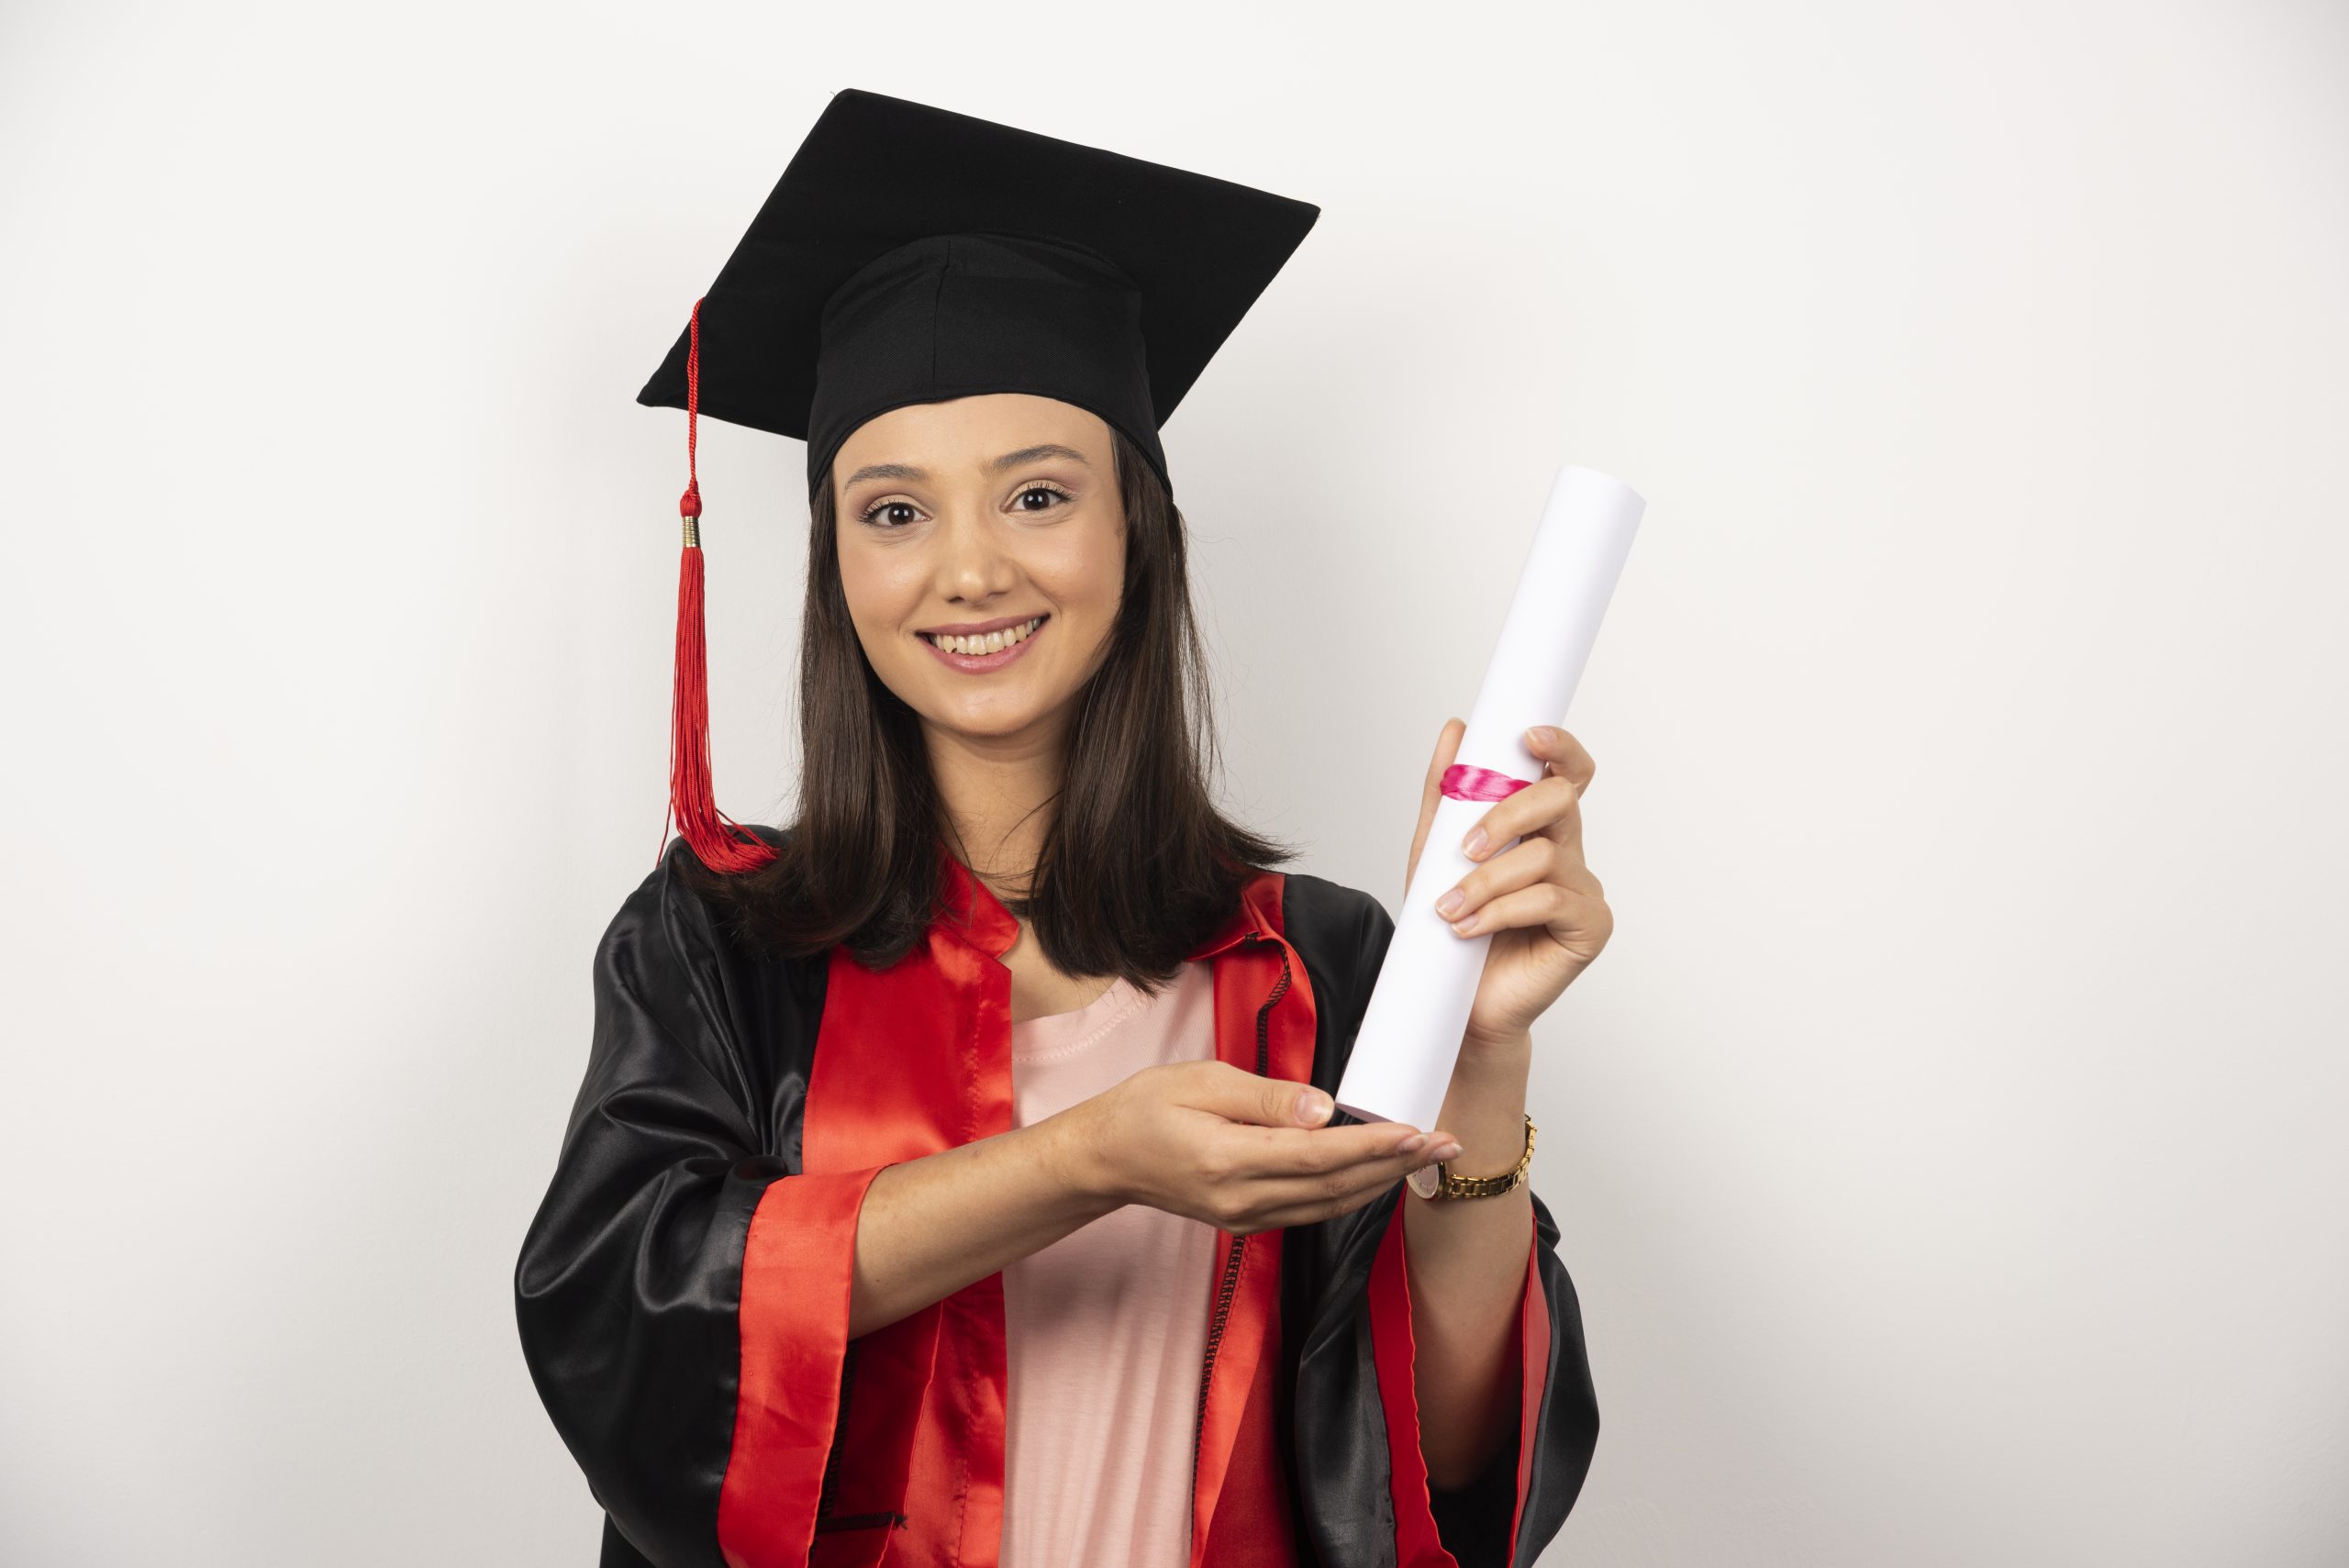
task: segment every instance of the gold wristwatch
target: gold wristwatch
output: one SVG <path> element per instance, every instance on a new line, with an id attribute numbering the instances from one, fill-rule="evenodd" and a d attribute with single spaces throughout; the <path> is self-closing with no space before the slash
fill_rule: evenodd
<path id="1" fill-rule="evenodd" d="M 1405 1180 L 1412 1191 L 1422 1199 L 1489 1197 L 1500 1195 L 1513 1190 L 1526 1181 L 1534 1149 L 1537 1129 L 1530 1114 L 1526 1115 L 1526 1144 L 1518 1164 L 1507 1173 L 1486 1177 L 1464 1177 L 1453 1173 L 1447 1162 L 1441 1162 L 1409 1173 Z"/>

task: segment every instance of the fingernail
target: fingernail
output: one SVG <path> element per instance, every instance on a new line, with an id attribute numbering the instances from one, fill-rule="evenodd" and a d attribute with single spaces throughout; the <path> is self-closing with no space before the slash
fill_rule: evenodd
<path id="1" fill-rule="evenodd" d="M 1415 1152 L 1424 1146 L 1428 1135 L 1422 1132 L 1416 1132 L 1397 1145 L 1394 1151 L 1399 1154 Z"/>
<path id="2" fill-rule="evenodd" d="M 1481 853 L 1488 842 L 1487 835 L 1481 825 L 1473 829 L 1463 841 L 1463 850 L 1472 859 Z"/>
<path id="3" fill-rule="evenodd" d="M 1326 1119 L 1331 1113 L 1333 1103 L 1329 1096 L 1317 1092 L 1301 1095 L 1298 1101 L 1297 1115 L 1299 1120 L 1308 1125 L 1317 1124 Z"/>
<path id="4" fill-rule="evenodd" d="M 1435 906 L 1438 913 L 1448 919 L 1456 912 L 1464 901 L 1464 891 L 1456 886 L 1438 901 Z"/>
<path id="5" fill-rule="evenodd" d="M 1560 738 L 1560 731 L 1554 727 L 1538 726 L 1528 729 L 1527 736 L 1529 741 L 1537 745 L 1554 745 Z"/>
<path id="6" fill-rule="evenodd" d="M 1433 1151 L 1432 1158 L 1439 1162 L 1448 1162 L 1458 1157 L 1462 1151 L 1462 1146 L 1455 1141 L 1448 1141 Z"/>

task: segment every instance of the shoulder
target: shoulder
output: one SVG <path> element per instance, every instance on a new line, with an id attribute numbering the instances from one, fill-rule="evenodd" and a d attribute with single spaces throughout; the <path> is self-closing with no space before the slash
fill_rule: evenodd
<path id="1" fill-rule="evenodd" d="M 605 931 L 604 945 L 624 940 L 661 952 L 674 962 L 705 961 L 726 956 L 751 957 L 732 951 L 740 945 L 733 908 L 725 895 L 725 878 L 705 867 L 684 838 L 670 840 L 656 864 L 626 896 Z M 741 828 L 774 847 L 782 848 L 788 831 L 763 824 L 740 824 Z"/>
<path id="2" fill-rule="evenodd" d="M 596 994 L 606 1018 L 598 1031 L 634 1032 L 662 1042 L 652 1054 L 673 1062 L 680 1052 L 692 1057 L 747 1106 L 763 1104 L 766 1086 L 807 1054 L 821 1015 L 827 968 L 825 959 L 775 959 L 741 934 L 721 892 L 706 891 L 719 883 L 681 838 L 665 846 L 659 862 L 625 897 L 597 945 L 594 965 Z M 785 835 L 763 825 L 742 825 L 778 848 Z"/>
<path id="3" fill-rule="evenodd" d="M 684 836 L 674 836 L 666 843 L 656 864 L 647 873 L 622 905 L 622 913 L 693 906 L 709 908 L 721 877 L 705 867 Z M 787 839 L 786 831 L 763 824 L 737 825 L 770 846 L 780 848 Z"/>
<path id="4" fill-rule="evenodd" d="M 1383 924 L 1391 929 L 1391 917 L 1379 899 L 1364 890 L 1314 874 L 1291 872 L 1284 875 L 1283 900 L 1285 926 L 1319 937 L 1336 932 L 1357 933 Z"/>
<path id="5" fill-rule="evenodd" d="M 1350 997 L 1364 990 L 1376 974 L 1393 931 L 1393 919 L 1379 899 L 1368 892 L 1314 874 L 1290 872 L 1285 875 L 1283 888 L 1283 933 L 1319 977 Z"/>

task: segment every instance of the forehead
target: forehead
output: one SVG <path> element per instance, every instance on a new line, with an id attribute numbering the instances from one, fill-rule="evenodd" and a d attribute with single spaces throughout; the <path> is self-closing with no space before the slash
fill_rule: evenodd
<path id="1" fill-rule="evenodd" d="M 1030 446 L 1055 444 L 1073 448 L 1106 473 L 1112 448 L 1111 429 L 1104 419 L 1086 409 L 1053 398 L 1021 393 L 987 393 L 939 402 L 907 405 L 877 415 L 853 431 L 836 452 L 833 471 L 845 481 L 862 467 L 877 463 L 919 468 L 939 478 L 985 473 L 1000 456 Z"/>

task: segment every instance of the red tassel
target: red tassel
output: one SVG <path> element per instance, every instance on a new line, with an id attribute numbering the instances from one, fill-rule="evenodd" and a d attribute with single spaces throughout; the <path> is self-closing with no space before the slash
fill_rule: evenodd
<path id="1" fill-rule="evenodd" d="M 775 850 L 717 809 L 709 746 L 705 618 L 705 562 L 697 536 L 702 509 L 697 483 L 698 316 L 701 302 L 696 300 L 692 316 L 687 369 L 689 483 L 680 503 L 684 539 L 681 551 L 673 702 L 673 743 L 670 817 L 701 862 L 717 873 L 754 871 L 775 859 Z"/>

